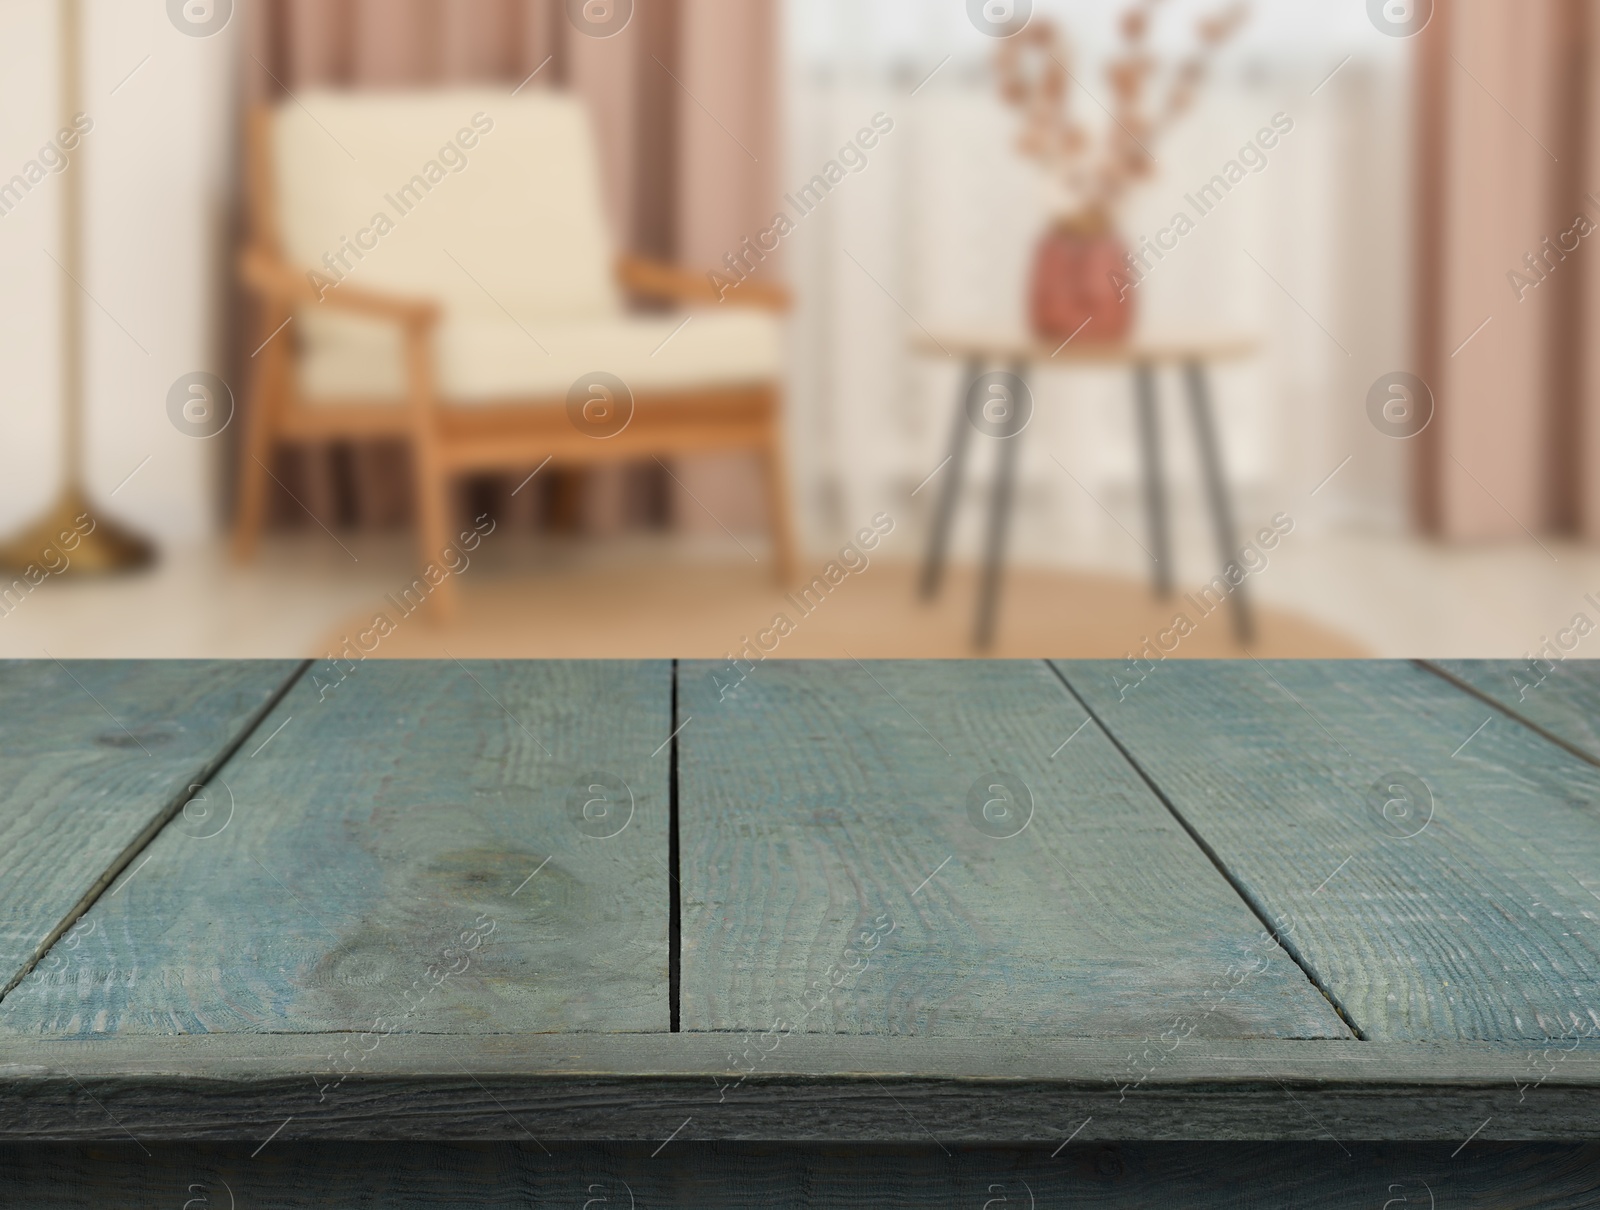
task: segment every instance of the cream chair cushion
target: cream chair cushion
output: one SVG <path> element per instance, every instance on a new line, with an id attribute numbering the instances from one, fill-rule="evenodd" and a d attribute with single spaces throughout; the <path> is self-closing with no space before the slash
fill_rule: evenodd
<path id="1" fill-rule="evenodd" d="M 438 390 L 447 402 L 468 403 L 563 396 L 578 377 L 597 371 L 613 373 L 638 393 L 770 381 L 782 366 L 777 322 L 765 314 L 721 306 L 690 317 L 626 314 L 614 277 L 614 252 L 606 223 L 595 143 L 583 104 L 566 94 L 530 89 L 512 98 L 502 91 L 451 89 L 425 92 L 306 92 L 275 110 L 272 139 L 277 211 L 285 257 L 298 268 L 367 289 L 438 301 L 444 309 L 435 344 Z M 296 314 L 301 391 L 308 400 L 401 397 L 406 383 L 399 332 L 389 323 L 313 306 Z"/>
<path id="2" fill-rule="evenodd" d="M 772 382 L 782 365 L 779 328 L 770 315 L 746 309 L 728 308 L 683 315 L 605 318 L 521 326 L 513 321 L 447 316 L 435 332 L 436 369 L 441 395 L 449 403 L 480 404 L 561 399 L 579 378 L 600 370 L 616 375 L 636 394 Z M 402 351 L 394 328 L 357 323 L 330 339 L 323 328 L 300 362 L 300 385 L 311 403 L 321 399 L 365 400 L 402 397 L 406 389 Z"/>

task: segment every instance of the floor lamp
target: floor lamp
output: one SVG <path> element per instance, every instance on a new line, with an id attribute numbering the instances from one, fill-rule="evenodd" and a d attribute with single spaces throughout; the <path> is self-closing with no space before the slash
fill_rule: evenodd
<path id="1" fill-rule="evenodd" d="M 62 281 L 60 367 L 64 449 L 64 480 L 60 495 L 48 512 L 16 536 L 0 544 L 0 568 L 10 573 L 51 566 L 48 556 L 53 550 L 67 554 L 67 564 L 52 575 L 137 568 L 153 561 L 154 549 L 150 542 L 105 517 L 92 508 L 83 485 L 83 377 L 82 282 L 83 208 L 82 145 L 75 161 L 61 176 L 61 260 L 67 280 Z M 60 0 L 60 98 L 65 126 L 81 108 L 81 73 L 80 0 Z M 94 521 L 92 530 L 83 535 L 79 519 L 86 516 Z M 65 545 L 78 535 L 76 546 Z"/>

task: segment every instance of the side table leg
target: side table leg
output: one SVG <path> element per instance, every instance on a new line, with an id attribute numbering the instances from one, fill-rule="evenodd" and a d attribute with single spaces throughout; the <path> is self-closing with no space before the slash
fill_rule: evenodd
<path id="1" fill-rule="evenodd" d="M 1210 506 L 1213 516 L 1219 553 L 1224 570 L 1239 557 L 1231 504 L 1227 490 L 1205 371 L 1201 362 L 1192 361 L 1185 366 L 1189 396 Z M 1242 581 L 1231 593 L 1235 635 L 1242 644 L 1248 644 L 1254 637 L 1253 620 L 1246 597 L 1245 586 Z"/>
<path id="2" fill-rule="evenodd" d="M 1135 367 L 1137 405 L 1143 457 L 1145 505 L 1153 563 L 1153 586 L 1158 597 L 1167 598 L 1173 594 L 1173 574 L 1170 555 L 1170 540 L 1154 367 L 1148 362 L 1140 361 Z"/>
<path id="3" fill-rule="evenodd" d="M 999 588 L 1006 535 L 1013 500 L 1016 465 L 1021 444 L 1022 430 L 1027 418 L 1020 406 L 1011 408 L 1012 423 L 1007 433 L 998 439 L 998 461 L 993 491 L 974 634 L 974 647 L 985 650 L 992 645 L 996 626 Z M 1011 373 L 1021 382 L 1025 382 L 1025 364 L 1018 363 L 1011 366 Z"/>
<path id="4" fill-rule="evenodd" d="M 941 582 L 971 429 L 968 419 L 968 401 L 977 388 L 977 381 L 982 372 L 982 362 L 976 357 L 967 363 L 967 382 L 957 398 L 945 476 L 935 508 L 933 523 L 920 583 L 920 597 L 928 601 L 936 596 Z"/>

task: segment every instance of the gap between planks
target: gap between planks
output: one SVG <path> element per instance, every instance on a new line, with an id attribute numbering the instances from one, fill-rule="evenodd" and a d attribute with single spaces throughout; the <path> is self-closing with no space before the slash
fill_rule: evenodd
<path id="1" fill-rule="evenodd" d="M 1227 866 L 1216 851 L 1190 822 L 1121 741 L 1098 716 L 1053 660 L 1045 660 L 1047 666 L 1090 718 L 1209 860 L 1250 911 L 1258 918 L 1278 946 L 1284 950 L 1310 983 L 1328 1002 L 1357 1040 L 1365 1042 L 1369 1040 L 1342 1003 L 1320 979 L 1289 938 L 1272 923 L 1265 909 Z"/>
<path id="2" fill-rule="evenodd" d="M 32 956 L 0 991 L 0 1003 L 22 983 L 55 944 L 73 928 L 117 879 L 199 792 L 205 789 L 209 781 L 255 733 L 283 698 L 303 676 L 314 661 L 305 658 L 247 722 L 232 741 L 223 745 L 199 771 L 197 780 L 175 794 L 172 799 L 120 853 L 79 900 L 37 946 Z"/>
<path id="3" fill-rule="evenodd" d="M 1417 667 L 1436 676 L 1554 744 L 1592 766 L 1600 767 L 1600 760 L 1593 754 L 1552 732 L 1537 722 L 1470 683 L 1458 677 L 1440 664 L 1424 659 L 1415 659 L 1410 662 Z"/>

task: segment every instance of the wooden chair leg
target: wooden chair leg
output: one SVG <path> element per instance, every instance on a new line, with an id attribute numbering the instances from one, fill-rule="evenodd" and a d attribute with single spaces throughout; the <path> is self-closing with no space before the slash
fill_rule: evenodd
<path id="1" fill-rule="evenodd" d="M 235 560 L 248 562 L 256 552 L 264 522 L 269 484 L 269 467 L 276 444 L 276 422 L 286 381 L 288 364 L 285 348 L 268 346 L 262 353 L 254 378 L 248 427 L 242 447 L 232 544 Z M 283 323 L 283 317 L 271 310 L 263 316 L 264 323 Z"/>
<path id="2" fill-rule="evenodd" d="M 776 577 L 780 585 L 791 583 L 796 573 L 796 559 L 792 512 L 784 461 L 782 437 L 776 415 L 769 426 L 767 443 L 760 453 L 767 492 L 768 510 Z"/>
<path id="3" fill-rule="evenodd" d="M 421 566 L 425 572 L 430 562 L 442 568 L 450 521 L 449 510 L 448 475 L 442 461 L 434 409 L 434 388 L 427 328 L 420 326 L 408 327 L 405 337 L 412 409 L 411 450 L 416 496 L 416 514 Z M 429 599 L 434 605 L 429 615 L 436 621 L 449 622 L 455 618 L 459 602 L 454 576 L 448 574 L 435 587 Z"/>
<path id="4" fill-rule="evenodd" d="M 415 470 L 417 528 L 419 544 L 419 565 L 425 571 L 430 563 L 444 569 L 443 559 L 449 532 L 449 496 L 447 475 L 440 466 L 436 450 L 417 442 L 412 451 Z M 457 616 L 459 601 L 454 575 L 447 575 L 434 589 L 429 599 L 432 607 L 427 616 L 441 622 L 450 622 Z"/>

